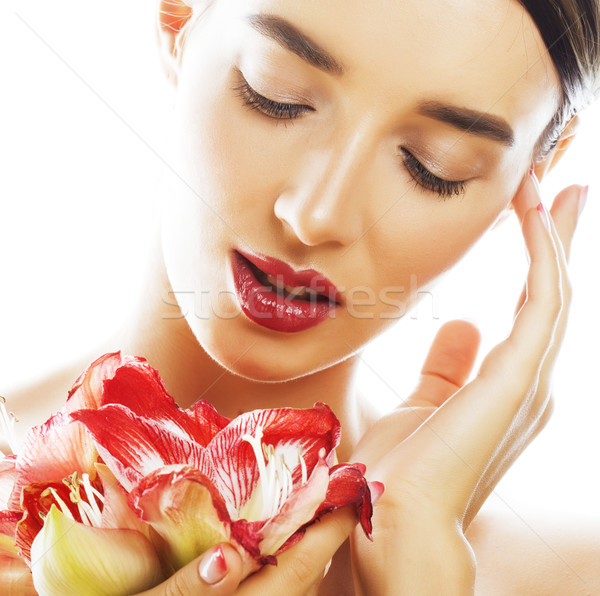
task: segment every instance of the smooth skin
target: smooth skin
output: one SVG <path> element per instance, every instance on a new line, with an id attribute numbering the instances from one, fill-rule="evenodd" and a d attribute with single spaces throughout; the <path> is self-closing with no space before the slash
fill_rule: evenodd
<path id="1" fill-rule="evenodd" d="M 384 481 L 387 490 L 374 509 L 374 542 L 367 541 L 357 528 L 352 535 L 352 558 L 356 593 L 370 595 L 415 594 L 491 594 L 494 585 L 486 575 L 477 581 L 483 590 L 476 589 L 476 553 L 465 536 L 473 519 L 503 473 L 542 428 L 551 409 L 550 376 L 566 324 L 571 293 L 567 275 L 567 258 L 578 217 L 580 187 L 568 187 L 556 198 L 548 232 L 543 223 L 546 214 L 527 207 L 540 199 L 534 180 L 528 178 L 514 204 L 522 219 L 522 229 L 531 261 L 524 302 L 520 305 L 510 336 L 487 355 L 475 379 L 466 385 L 478 349 L 479 333 L 467 321 L 451 321 L 440 330 L 423 367 L 421 381 L 414 394 L 400 407 L 377 422 L 365 435 L 351 458 L 368 463 L 370 476 Z M 196 561 L 149 594 L 316 594 L 328 562 L 356 523 L 344 512 L 312 529 L 298 546 L 281 556 L 277 568 L 266 568 L 243 583 L 237 592 L 236 556 L 231 552 L 232 572 L 217 586 L 200 588 Z M 593 594 L 600 586 L 599 574 L 591 568 L 583 579 L 561 572 L 564 581 L 552 584 L 556 594 Z M 340 589 L 333 569 L 329 580 Z M 498 590 L 499 594 L 520 593 Z"/>
<path id="2" fill-rule="evenodd" d="M 166 176 L 161 193 L 161 226 L 137 318 L 102 351 L 118 349 L 147 357 L 183 408 L 202 396 L 228 417 L 249 409 L 281 406 L 308 407 L 325 396 L 345 429 L 338 458 L 366 462 L 370 478 L 383 481 L 387 490 L 374 509 L 375 541 L 371 544 L 354 531 L 355 519 L 344 510 L 315 525 L 298 545 L 281 555 L 278 567 L 268 567 L 239 584 L 240 563 L 236 551 L 224 546 L 229 573 L 211 586 L 201 578 L 199 558 L 148 594 L 369 594 L 504 594 L 528 594 L 525 588 L 551 576 L 554 593 L 573 595 L 600 592 L 598 572 L 588 555 L 599 543 L 577 534 L 562 558 L 578 555 L 567 570 L 541 541 L 530 548 L 532 564 L 515 555 L 527 530 L 508 536 L 505 527 L 474 516 L 505 471 L 544 424 L 550 411 L 550 377 L 565 329 L 570 295 L 566 262 L 577 219 L 581 187 L 571 186 L 556 197 L 548 232 L 537 209 L 541 197 L 528 171 L 534 159 L 534 144 L 557 107 L 559 81 L 536 28 L 516 0 L 449 2 L 333 0 L 217 0 L 187 33 L 184 45 L 178 30 L 191 8 L 180 0 L 160 1 L 157 30 L 162 59 L 177 96 L 169 125 L 173 176 Z M 382 419 L 367 397 L 357 396 L 353 384 L 358 351 L 418 299 L 417 292 L 447 270 L 510 208 L 518 214 L 531 260 L 526 292 L 509 337 L 489 353 L 475 379 L 468 383 L 480 338 L 472 324 L 458 320 L 441 327 L 425 363 L 420 385 L 406 403 Z M 296 268 L 315 268 L 346 289 L 367 285 L 377 296 L 389 286 L 409 288 L 414 277 L 419 284 L 395 308 L 380 300 L 363 310 L 369 317 L 351 316 L 361 306 L 349 295 L 340 315 L 306 332 L 285 336 L 263 329 L 242 316 L 198 316 L 196 299 L 205 291 L 221 297 L 220 314 L 233 312 L 229 258 L 236 246 L 282 259 Z M 345 66 L 343 74 L 325 73 L 247 25 L 248 14 L 276 14 L 307 34 Z M 515 141 L 511 146 L 462 131 L 418 113 L 422 100 L 447 102 L 498 115 L 512 126 Z M 260 93 L 276 101 L 312 107 L 295 121 L 276 120 L 245 106 L 238 92 L 240 71 Z M 442 199 L 417 185 L 398 148 L 407 148 L 440 178 L 465 181 L 464 192 Z M 44 407 L 14 408 L 21 419 L 37 423 L 63 400 L 66 382 L 57 380 L 22 392 L 24 405 L 34 395 Z M 573 138 L 568 128 L 553 153 L 534 165 L 541 178 Z M 500 536 L 502 559 L 488 536 Z M 62 376 L 75 378 L 87 361 Z M 469 35 L 448 35 L 468 26 Z M 191 3 L 197 11 L 205 6 L 201 0 Z"/>

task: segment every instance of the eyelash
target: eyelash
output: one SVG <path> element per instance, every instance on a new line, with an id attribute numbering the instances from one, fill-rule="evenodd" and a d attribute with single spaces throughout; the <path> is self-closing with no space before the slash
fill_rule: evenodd
<path id="1" fill-rule="evenodd" d="M 271 118 L 281 120 L 293 120 L 305 113 L 315 111 L 312 107 L 300 104 L 280 103 L 267 98 L 261 95 L 252 88 L 240 72 L 240 83 L 233 89 L 249 108 L 256 110 Z"/>
<path id="2" fill-rule="evenodd" d="M 270 118 L 280 120 L 293 120 L 305 113 L 315 111 L 312 107 L 300 104 L 280 103 L 267 98 L 260 94 L 251 87 L 241 72 L 239 71 L 240 83 L 233 89 L 242 100 L 247 107 L 262 113 Z M 409 152 L 405 148 L 400 148 L 404 165 L 416 184 L 428 191 L 436 193 L 440 200 L 446 200 L 454 196 L 459 196 L 465 193 L 465 181 L 452 181 L 440 178 L 436 176 L 426 168 Z"/>
<path id="3" fill-rule="evenodd" d="M 410 152 L 403 148 L 400 148 L 402 155 L 404 165 L 416 184 L 429 191 L 437 194 L 440 200 L 447 200 L 454 196 L 459 196 L 464 194 L 466 181 L 453 181 L 437 177 L 420 163 Z"/>

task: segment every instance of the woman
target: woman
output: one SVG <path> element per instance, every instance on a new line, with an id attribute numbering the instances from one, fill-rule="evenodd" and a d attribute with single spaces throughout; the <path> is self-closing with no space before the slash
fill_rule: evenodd
<path id="1" fill-rule="evenodd" d="M 329 559 L 338 552 L 321 588 L 323 594 L 453 594 L 594 593 L 600 586 L 591 551 L 598 538 L 571 544 L 579 565 L 556 568 L 556 556 L 541 544 L 474 516 L 508 466 L 543 426 L 550 412 L 549 378 L 564 330 L 570 296 L 566 265 L 570 242 L 587 194 L 584 187 L 570 186 L 557 197 L 550 217 L 542 208 L 536 181 L 554 165 L 571 141 L 584 86 L 597 70 L 598 4 L 563 2 L 564 23 L 544 4 L 499 0 L 461 3 L 460 8 L 441 2 L 276 2 L 272 0 L 194 2 L 160 1 L 158 37 L 166 72 L 178 91 L 170 129 L 173 180 L 165 182 L 155 262 L 138 318 L 109 347 L 145 356 L 158 370 L 182 407 L 204 396 L 227 416 L 258 407 L 305 406 L 324 398 L 339 416 L 345 432 L 339 459 L 365 461 L 371 477 L 384 481 L 387 490 L 376 507 L 374 544 L 353 535 L 349 548 L 341 547 L 355 523 L 346 511 L 314 527 L 299 545 L 281 556 L 279 567 L 264 570 L 239 585 L 239 562 L 231 548 L 215 549 L 150 593 L 247 594 L 309 593 L 318 588 Z M 531 261 L 525 301 L 509 338 L 488 355 L 476 380 L 466 386 L 480 338 L 469 323 L 455 322 L 441 329 L 426 363 L 421 385 L 402 408 L 379 420 L 367 397 L 357 396 L 352 388 L 358 350 L 417 302 L 419 293 L 456 262 L 510 208 L 519 216 Z M 527 546 L 537 564 L 521 568 L 519 545 Z M 59 403 L 65 394 L 63 385 L 44 389 Z M 499 557 L 489 536 L 499 535 L 507 548 Z"/>

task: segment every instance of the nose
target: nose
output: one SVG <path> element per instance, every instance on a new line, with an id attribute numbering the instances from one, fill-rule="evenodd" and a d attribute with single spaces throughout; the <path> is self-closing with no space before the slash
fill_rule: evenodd
<path id="1" fill-rule="evenodd" d="M 276 217 L 282 222 L 287 231 L 293 234 L 303 245 L 314 246 L 330 243 L 346 246 L 353 244 L 362 236 L 367 227 L 367 215 L 369 208 L 369 179 L 372 174 L 369 170 L 372 162 L 372 147 L 365 135 L 355 134 L 352 139 L 339 143 L 333 147 L 309 150 L 295 176 L 279 195 L 275 202 L 274 209 Z"/>

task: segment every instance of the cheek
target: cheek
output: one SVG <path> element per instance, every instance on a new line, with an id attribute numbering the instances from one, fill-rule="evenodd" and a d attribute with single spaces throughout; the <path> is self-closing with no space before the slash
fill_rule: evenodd
<path id="1" fill-rule="evenodd" d="M 264 221 L 265 216 L 272 213 L 274 203 L 285 181 L 285 161 L 279 158 L 285 148 L 275 125 L 265 124 L 262 119 L 249 113 L 233 89 L 236 83 L 231 76 L 221 74 L 221 79 L 209 87 L 202 85 L 202 78 L 196 80 L 197 88 L 181 89 L 177 112 L 178 144 L 180 148 L 179 162 L 186 179 L 218 215 L 228 220 L 235 221 L 239 229 L 241 214 L 245 225 L 252 226 L 253 222 Z"/>
<path id="2" fill-rule="evenodd" d="M 381 289 L 392 281 L 406 287 L 406 293 L 416 300 L 415 291 L 428 284 L 455 265 L 493 224 L 499 215 L 509 204 L 519 184 L 519 176 L 507 176 L 507 172 L 501 171 L 491 179 L 474 182 L 465 195 L 441 201 L 434 195 L 415 189 L 409 193 L 391 209 L 377 227 L 373 229 L 365 239 L 369 245 L 365 254 L 370 257 L 367 266 L 373 271 L 377 271 L 377 284 Z M 507 170 L 517 171 L 507 165 Z"/>

